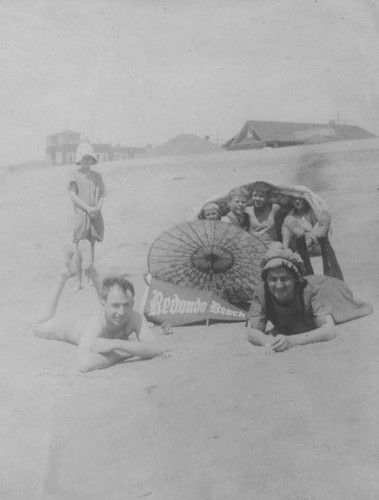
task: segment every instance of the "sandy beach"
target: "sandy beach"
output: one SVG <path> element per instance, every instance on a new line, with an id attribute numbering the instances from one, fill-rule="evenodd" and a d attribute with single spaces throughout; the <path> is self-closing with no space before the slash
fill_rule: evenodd
<path id="1" fill-rule="evenodd" d="M 347 282 L 356 297 L 374 304 L 374 314 L 337 327 L 337 339 L 268 356 L 248 344 L 244 324 L 219 324 L 206 327 L 177 327 L 172 336 L 160 336 L 167 354 L 147 362 L 128 362 L 103 371 L 81 374 L 78 370 L 74 346 L 40 339 L 31 334 L 28 323 L 41 296 L 46 292 L 62 262 L 62 246 L 71 241 L 72 206 L 67 194 L 67 183 L 72 166 L 49 167 L 20 172 L 4 172 L 0 178 L 1 236 L 1 428 L 1 499 L 54 500 L 108 499 L 191 500 L 364 500 L 379 498 L 379 461 L 378 336 L 379 270 L 378 261 L 379 139 L 256 151 L 218 152 L 202 155 L 140 159 L 96 165 L 95 170 L 101 171 L 108 193 L 104 204 L 105 240 L 97 247 L 96 266 L 101 275 L 121 271 L 129 274 L 137 289 L 137 305 L 142 295 L 149 247 L 162 231 L 189 218 L 193 208 L 214 193 L 255 180 L 286 184 L 304 184 L 319 194 L 327 201 L 333 218 L 331 239 Z M 94 291 L 74 291 L 66 287 L 59 311 L 90 312 L 97 307 Z"/>

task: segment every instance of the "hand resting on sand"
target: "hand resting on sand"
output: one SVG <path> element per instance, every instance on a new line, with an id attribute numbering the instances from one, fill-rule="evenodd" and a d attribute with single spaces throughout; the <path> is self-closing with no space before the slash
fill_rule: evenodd
<path id="1" fill-rule="evenodd" d="M 290 348 L 291 346 L 290 339 L 287 335 L 279 334 L 274 337 L 271 337 L 269 341 L 266 343 L 265 348 L 265 353 L 268 354 L 272 354 L 276 352 L 281 352 L 286 350 Z"/>

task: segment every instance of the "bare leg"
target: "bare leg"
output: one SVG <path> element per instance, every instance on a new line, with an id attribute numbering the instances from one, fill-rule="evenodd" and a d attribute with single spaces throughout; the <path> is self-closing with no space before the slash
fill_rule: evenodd
<path id="1" fill-rule="evenodd" d="M 89 288 L 91 283 L 90 275 L 93 267 L 94 257 L 94 242 L 87 240 L 80 240 L 78 247 L 80 252 L 81 258 L 81 267 L 83 271 L 83 282 L 84 288 Z"/>
<path id="2" fill-rule="evenodd" d="M 81 266 L 80 265 L 80 255 L 78 255 L 77 249 L 73 249 L 71 246 L 67 245 L 64 249 L 64 256 L 66 268 L 66 269 L 71 277 L 72 276 L 77 275 L 80 271 Z"/>
<path id="3" fill-rule="evenodd" d="M 286 225 L 283 225 L 282 228 L 282 240 L 284 248 L 290 248 L 290 245 L 291 233 L 289 229 Z"/>
<path id="4" fill-rule="evenodd" d="M 43 301 L 40 309 L 31 327 L 35 335 L 45 338 L 51 338 L 51 339 L 71 341 L 70 336 L 70 331 L 67 327 L 68 321 L 57 321 L 56 314 L 58 303 L 67 280 L 71 277 L 75 275 L 75 269 L 73 265 L 73 251 L 71 250 L 65 249 L 65 262 L 66 266 L 60 273 L 56 281 Z"/>
<path id="5" fill-rule="evenodd" d="M 304 263 L 305 271 L 305 275 L 310 275 L 314 274 L 313 268 L 311 262 L 308 252 L 305 236 L 305 232 L 304 230 L 296 218 L 292 216 L 287 216 L 283 224 L 282 232 L 283 238 L 283 244 L 285 248 L 290 248 L 298 253 L 302 259 Z M 292 248 L 294 244 L 294 248 Z"/>
<path id="6" fill-rule="evenodd" d="M 96 270 L 93 274 L 94 269 L 93 264 L 94 266 L 94 255 L 95 241 L 91 240 L 91 264 L 89 268 L 84 270 L 85 275 L 86 279 L 86 288 L 88 289 L 93 286 L 97 287 L 96 286 L 95 280 L 97 279 L 97 275 Z M 99 295 L 98 290 L 96 288 L 96 291 L 99 297 Z"/>
<path id="7" fill-rule="evenodd" d="M 282 228 L 282 240 L 284 248 L 289 248 L 295 251 L 296 249 L 296 243 L 294 243 L 297 239 L 305 236 L 305 232 L 298 220 L 292 216 L 287 216 L 284 221 Z"/>
<path id="8" fill-rule="evenodd" d="M 72 257 L 72 263 L 73 267 L 76 271 L 77 278 L 77 282 L 75 288 L 75 289 L 80 290 L 82 287 L 82 259 L 79 247 L 80 242 L 76 242 L 76 247 L 74 253 Z"/>
<path id="9" fill-rule="evenodd" d="M 102 299 L 102 283 L 100 279 L 99 278 L 97 271 L 93 266 L 88 272 L 89 273 L 89 277 L 94 285 L 99 301 Z"/>
<path id="10" fill-rule="evenodd" d="M 67 271 L 62 272 L 57 280 L 42 303 L 41 308 L 36 318 L 31 327 L 35 335 L 45 338 L 60 340 L 66 340 L 67 334 L 69 333 L 66 328 L 65 328 L 56 321 L 56 313 L 59 300 L 66 282 L 69 279 L 70 275 Z"/>

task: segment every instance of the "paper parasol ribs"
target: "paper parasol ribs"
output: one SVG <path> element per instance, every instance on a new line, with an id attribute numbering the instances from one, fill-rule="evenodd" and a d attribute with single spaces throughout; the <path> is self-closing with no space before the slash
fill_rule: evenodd
<path id="1" fill-rule="evenodd" d="M 198 220 L 177 225 L 161 234 L 151 246 L 148 257 L 148 265 L 150 274 L 157 279 L 186 287 L 210 291 L 234 305 L 251 300 L 253 291 L 260 280 L 260 262 L 268 247 L 257 237 L 230 224 L 218 221 Z"/>

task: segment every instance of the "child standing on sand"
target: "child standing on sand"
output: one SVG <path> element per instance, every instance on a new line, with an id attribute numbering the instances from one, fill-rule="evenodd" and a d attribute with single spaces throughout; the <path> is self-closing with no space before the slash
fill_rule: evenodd
<path id="1" fill-rule="evenodd" d="M 238 187 L 231 190 L 228 195 L 228 205 L 230 210 L 225 216 L 221 218 L 221 221 L 232 224 L 241 229 L 245 230 L 249 230 L 249 215 L 245 211 L 248 199 L 248 192 L 243 188 Z"/>
<path id="2" fill-rule="evenodd" d="M 95 242 L 102 242 L 104 235 L 104 223 L 101 211 L 105 194 L 105 188 L 101 175 L 97 172 L 91 170 L 92 165 L 97 164 L 97 159 L 93 147 L 87 143 L 81 143 L 77 148 L 75 164 L 79 165 L 79 169 L 73 172 L 69 186 L 69 194 L 74 206 L 75 218 L 73 234 L 73 240 L 76 247 L 74 257 L 78 271 L 78 289 L 82 288 L 82 284 L 86 287 L 90 286 L 90 274 L 94 261 L 94 254 Z"/>

